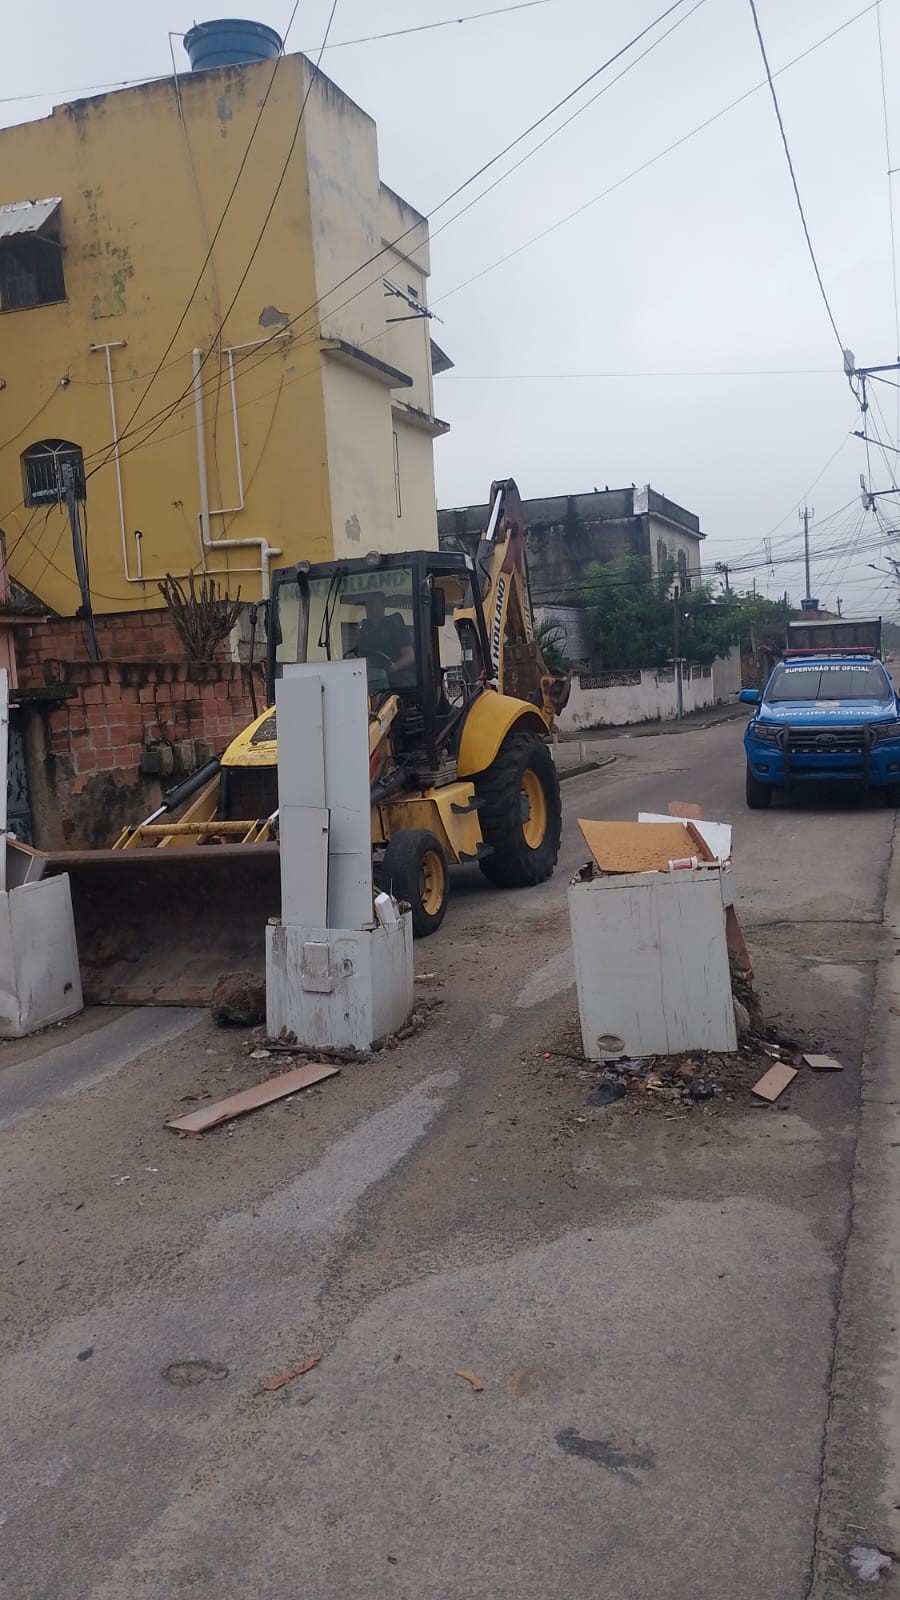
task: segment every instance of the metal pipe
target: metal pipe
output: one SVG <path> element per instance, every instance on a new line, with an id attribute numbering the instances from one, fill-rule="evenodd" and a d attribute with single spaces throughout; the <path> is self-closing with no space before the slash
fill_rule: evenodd
<path id="1" fill-rule="evenodd" d="M 233 352 L 230 348 L 225 351 L 228 365 L 230 393 L 231 392 L 236 469 L 238 486 L 238 497 L 240 509 L 244 508 L 245 502 L 238 418 L 234 364 Z"/>
<path id="2" fill-rule="evenodd" d="M 206 550 L 222 550 L 251 547 L 258 549 L 260 560 L 259 570 L 262 598 L 268 599 L 270 591 L 270 557 L 282 554 L 280 548 L 270 546 L 265 538 L 249 537 L 234 539 L 212 539 L 211 534 L 210 516 L 228 514 L 224 508 L 211 513 L 209 503 L 202 386 L 203 351 L 197 348 L 192 351 L 194 406 L 200 502 L 199 522 L 204 563 Z M 235 428 L 237 431 L 236 397 L 234 389 Z M 243 505 L 232 510 L 243 510 Z"/>
<path id="3" fill-rule="evenodd" d="M 113 456 L 115 468 L 123 558 L 124 574 L 127 582 L 143 582 L 143 577 L 133 578 L 129 572 L 120 449 L 111 358 L 111 348 L 125 348 L 126 340 L 109 342 L 103 345 L 93 344 L 89 347 L 93 354 L 101 351 L 105 354 L 110 412 L 113 441 Z"/>

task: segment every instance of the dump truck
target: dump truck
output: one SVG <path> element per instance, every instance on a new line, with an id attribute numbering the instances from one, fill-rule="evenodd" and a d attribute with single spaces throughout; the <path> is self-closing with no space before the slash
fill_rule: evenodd
<path id="1" fill-rule="evenodd" d="M 280 912 L 275 684 L 288 663 L 365 658 L 368 684 L 372 838 L 376 882 L 410 905 L 416 937 L 437 931 L 448 906 L 451 866 L 475 861 L 489 881 L 507 889 L 539 883 L 555 870 L 561 831 L 560 791 L 550 743 L 555 718 L 568 695 L 568 678 L 549 670 L 533 634 L 521 502 L 512 479 L 492 484 L 489 522 L 475 557 L 460 550 L 383 553 L 325 563 L 302 562 L 274 572 L 267 610 L 266 707 L 218 757 L 171 792 L 151 816 L 125 828 L 111 849 L 60 853 L 51 858 L 51 870 L 69 872 L 85 993 L 95 1003 L 204 1004 L 223 974 L 263 968 L 265 922 Z"/>
<path id="2" fill-rule="evenodd" d="M 787 622 L 787 655 L 796 652 L 858 651 L 880 657 L 882 652 L 882 618 L 869 618 L 865 619 L 805 617 Z"/>

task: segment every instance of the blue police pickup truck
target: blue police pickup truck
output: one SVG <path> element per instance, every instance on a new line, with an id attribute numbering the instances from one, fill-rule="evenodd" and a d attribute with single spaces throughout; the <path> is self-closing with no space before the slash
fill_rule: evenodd
<path id="1" fill-rule="evenodd" d="M 775 668 L 763 690 L 743 690 L 740 699 L 757 707 L 745 731 L 747 806 L 755 810 L 770 807 L 774 791 L 789 793 L 813 782 L 856 786 L 864 790 L 878 789 L 894 802 L 900 795 L 900 705 L 891 679 L 875 650 L 856 647 L 819 648 L 813 649 L 792 648 Z"/>

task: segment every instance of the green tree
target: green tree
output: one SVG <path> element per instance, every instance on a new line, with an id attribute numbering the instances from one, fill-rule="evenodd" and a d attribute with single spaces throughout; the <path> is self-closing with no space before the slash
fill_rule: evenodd
<path id="1" fill-rule="evenodd" d="M 697 584 L 675 600 L 671 592 L 675 577 L 675 562 L 670 558 L 660 573 L 652 576 L 646 559 L 631 554 L 614 563 L 594 564 L 587 575 L 588 618 L 593 641 L 606 669 L 661 667 L 673 659 L 677 605 L 680 657 L 705 664 L 727 654 L 736 643 L 745 651 L 770 638 L 783 640 L 783 625 L 791 611 L 786 598 L 776 601 L 748 592 L 714 593 L 709 584 Z"/>
<path id="2" fill-rule="evenodd" d="M 673 622 L 672 603 L 668 596 L 675 569 L 674 560 L 669 560 L 659 574 L 651 575 L 646 559 L 629 554 L 616 562 L 593 564 L 588 570 L 586 584 L 588 622 L 593 642 L 605 668 L 610 670 L 665 665 L 672 655 Z"/>
<path id="3" fill-rule="evenodd" d="M 741 650 L 746 654 L 763 645 L 769 646 L 774 652 L 784 647 L 785 640 L 785 625 L 791 614 L 791 605 L 786 594 L 774 601 L 764 596 L 747 591 L 733 594 L 731 598 L 739 609 Z"/>
<path id="4" fill-rule="evenodd" d="M 562 624 L 549 617 L 545 617 L 534 624 L 534 638 L 550 671 L 561 676 L 565 675 L 570 670 L 570 663 L 566 655 L 566 646 L 567 638 L 566 631 Z"/>

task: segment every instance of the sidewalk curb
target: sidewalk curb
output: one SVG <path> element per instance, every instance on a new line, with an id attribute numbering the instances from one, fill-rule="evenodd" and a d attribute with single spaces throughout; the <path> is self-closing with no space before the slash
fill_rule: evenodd
<path id="1" fill-rule="evenodd" d="M 558 777 L 560 782 L 588 773 L 600 770 L 614 763 L 617 759 L 616 754 L 601 760 L 592 760 L 564 769 L 557 768 Z"/>
<path id="2" fill-rule="evenodd" d="M 877 962 L 871 1009 L 864 1042 L 858 1103 L 859 1117 L 852 1172 L 847 1235 L 840 1254 L 833 1354 L 829 1379 L 829 1401 L 822 1455 L 822 1472 L 808 1600 L 836 1600 L 856 1588 L 848 1564 L 848 1550 L 857 1543 L 892 1554 L 896 1569 L 900 1542 L 900 1510 L 897 1483 L 900 1466 L 900 1281 L 895 1269 L 900 1218 L 900 1169 L 895 1152 L 899 1131 L 896 1063 L 900 1054 L 900 962 L 893 953 Z M 881 924 L 896 951 L 900 946 L 900 827 L 895 816 Z"/>

